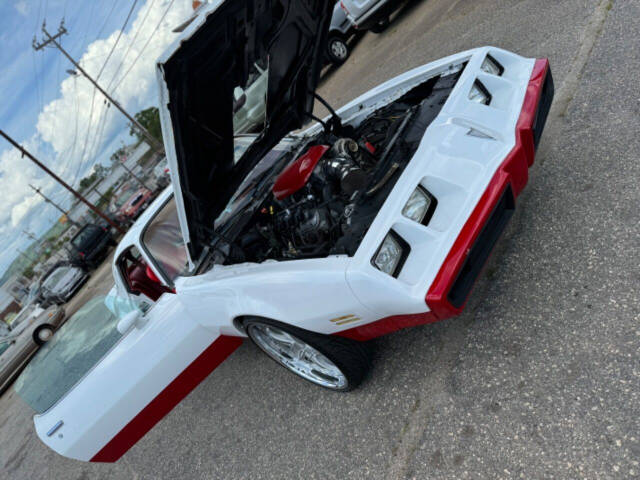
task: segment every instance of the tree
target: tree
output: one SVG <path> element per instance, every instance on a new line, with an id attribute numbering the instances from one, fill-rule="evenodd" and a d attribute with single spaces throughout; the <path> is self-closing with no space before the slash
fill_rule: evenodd
<path id="1" fill-rule="evenodd" d="M 134 117 L 149 133 L 161 143 L 163 142 L 159 113 L 158 107 L 150 107 L 135 114 Z M 139 131 L 130 126 L 130 135 L 135 136 L 139 141 L 143 141 L 144 139 Z"/>
<path id="2" fill-rule="evenodd" d="M 86 177 L 82 178 L 79 184 L 79 191 L 83 191 L 91 185 L 96 181 L 98 176 L 96 171 L 90 175 Z"/>
<path id="3" fill-rule="evenodd" d="M 109 172 L 108 169 L 101 164 L 97 163 L 94 167 L 94 171 L 98 177 L 103 178 L 107 176 Z"/>
<path id="4" fill-rule="evenodd" d="M 33 265 L 29 265 L 28 267 L 23 270 L 22 275 L 28 279 L 30 279 L 29 280 L 33 278 L 35 271 L 34 273 Z"/>
<path id="5" fill-rule="evenodd" d="M 110 158 L 113 164 L 116 164 L 120 162 L 122 157 L 126 155 L 126 151 L 125 147 L 120 147 L 117 151 L 112 154 Z"/>

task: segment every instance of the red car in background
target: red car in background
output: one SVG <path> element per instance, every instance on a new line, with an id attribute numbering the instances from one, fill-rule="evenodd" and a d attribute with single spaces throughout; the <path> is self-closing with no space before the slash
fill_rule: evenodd
<path id="1" fill-rule="evenodd" d="M 128 198 L 117 211 L 117 216 L 126 221 L 132 222 L 134 220 L 138 218 L 151 202 L 153 198 L 153 194 L 151 190 L 141 187 Z"/>

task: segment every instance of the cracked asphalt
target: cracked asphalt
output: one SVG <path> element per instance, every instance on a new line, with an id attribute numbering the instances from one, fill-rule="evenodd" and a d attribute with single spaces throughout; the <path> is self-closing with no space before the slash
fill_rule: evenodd
<path id="1" fill-rule="evenodd" d="M 640 95 L 639 0 L 415 0 L 405 7 L 383 35 L 365 34 L 346 64 L 326 76 L 319 93 L 337 106 L 404 70 L 467 48 L 490 43 L 528 56 L 549 56 L 558 92 L 527 191 L 519 202 L 518 211 L 478 285 L 466 313 L 455 319 L 394 334 L 377 341 L 376 361 L 370 378 L 355 393 L 339 394 L 323 391 L 286 373 L 247 342 L 115 465 L 92 465 L 67 460 L 46 449 L 34 434 L 30 411 L 11 390 L 0 399 L 0 478 L 23 479 L 57 478 L 74 479 L 272 479 L 579 478 L 634 478 L 640 476 L 640 187 L 640 135 Z"/>

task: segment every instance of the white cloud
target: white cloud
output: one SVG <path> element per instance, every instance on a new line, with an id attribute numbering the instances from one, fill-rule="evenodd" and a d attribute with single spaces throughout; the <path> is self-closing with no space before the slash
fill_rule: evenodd
<path id="1" fill-rule="evenodd" d="M 188 2 L 174 1 L 167 15 L 162 18 L 171 0 L 160 2 L 149 1 L 139 11 L 128 32 L 122 35 L 98 82 L 104 88 L 132 114 L 151 104 L 157 104 L 157 87 L 155 77 L 155 61 L 176 36 L 171 30 L 184 21 L 190 13 Z M 88 163 L 106 145 L 102 144 L 121 127 L 123 116 L 112 106 L 108 108 L 101 93 L 93 94 L 94 88 L 86 78 L 80 76 L 66 78 L 61 85 L 61 96 L 46 106 L 38 118 L 37 129 L 43 140 L 50 143 L 58 155 L 70 157 L 74 164 L 81 162 Z M 96 78 L 116 41 L 119 32 L 115 31 L 108 38 L 98 40 L 89 45 L 79 62 L 89 75 Z M 102 131 L 102 137 L 95 134 Z M 93 112 L 91 107 L 93 98 Z"/>
<path id="2" fill-rule="evenodd" d="M 41 197 L 35 195 L 31 195 L 26 197 L 18 204 L 13 207 L 11 213 L 11 220 L 12 226 L 17 226 L 26 214 L 42 202 Z"/>
<path id="3" fill-rule="evenodd" d="M 14 8 L 23 16 L 28 16 L 29 12 L 29 6 L 27 1 L 25 0 L 20 0 L 14 4 Z"/>
<path id="4" fill-rule="evenodd" d="M 93 87 L 84 77 L 67 77 L 61 83 L 59 97 L 45 106 L 39 115 L 34 136 L 23 144 L 65 180 L 78 179 L 90 171 L 99 158 L 108 157 L 109 153 L 102 150 L 114 147 L 114 137 L 124 126 L 123 116 L 112 106 L 108 108 L 101 93 L 96 93 L 92 112 Z M 191 15 L 191 2 L 164 0 L 147 0 L 126 32 L 121 37 L 99 80 L 100 84 L 109 91 L 131 114 L 157 103 L 157 87 L 155 77 L 155 61 L 177 35 L 171 31 Z M 3 207 L 0 211 L 0 224 L 3 230 L 9 225 L 14 228 L 33 215 L 34 208 L 42 212 L 43 200 L 28 187 L 30 182 L 48 192 L 60 191 L 54 181 L 26 159 L 20 158 L 20 153 L 13 148 L 0 154 L 0 189 L 3 193 Z M 116 30 L 106 38 L 96 40 L 88 46 L 79 63 L 95 78 L 101 69 L 119 34 Z M 23 16 L 29 12 L 29 3 L 25 0 L 20 0 L 13 5 Z M 166 17 L 162 17 L 171 4 Z"/>
<path id="5" fill-rule="evenodd" d="M 36 194 L 30 189 L 29 184 L 47 189 L 52 187 L 53 181 L 49 178 L 31 162 L 25 158 L 21 158 L 20 152 L 14 149 L 10 149 L 3 152 L 0 156 L 0 190 L 3 194 L 3 207 L 0 211 L 0 224 L 9 224 L 13 227 L 17 226 L 29 209 L 37 206 L 40 201 Z M 25 148 L 36 155 L 40 153 L 39 143 L 33 139 L 25 143 Z"/>

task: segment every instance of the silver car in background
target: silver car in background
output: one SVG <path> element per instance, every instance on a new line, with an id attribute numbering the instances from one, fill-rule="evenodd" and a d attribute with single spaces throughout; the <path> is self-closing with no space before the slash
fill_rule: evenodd
<path id="1" fill-rule="evenodd" d="M 398 0 L 343 0 L 339 3 L 356 29 L 361 30 L 370 30 L 375 33 L 380 33 L 389 25 L 389 18 L 392 13 L 404 3 Z"/>
<path id="2" fill-rule="evenodd" d="M 62 307 L 54 306 L 43 309 L 37 304 L 28 304 L 18 314 L 12 323 L 12 329 L 6 334 L 0 337 L 0 395 L 4 392 L 28 363 L 33 354 L 37 351 L 39 347 L 51 339 L 55 331 L 65 321 L 65 311 Z"/>
<path id="3" fill-rule="evenodd" d="M 329 31 L 327 43 L 327 57 L 328 61 L 336 65 L 340 65 L 346 61 L 350 54 L 349 40 L 353 35 L 354 31 L 354 27 L 347 14 L 338 1 L 335 5 Z"/>
<path id="4" fill-rule="evenodd" d="M 71 299 L 75 293 L 79 290 L 89 277 L 88 273 L 81 267 L 69 265 L 60 265 L 51 272 L 47 276 L 42 282 L 40 295 L 47 304 L 53 304 L 62 305 Z"/>

